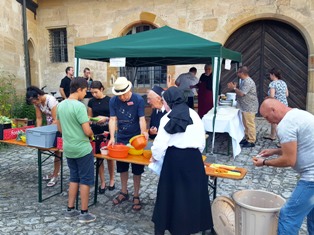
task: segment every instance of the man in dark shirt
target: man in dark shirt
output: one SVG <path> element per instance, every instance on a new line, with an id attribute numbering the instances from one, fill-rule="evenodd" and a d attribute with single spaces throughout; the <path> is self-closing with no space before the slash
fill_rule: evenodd
<path id="1" fill-rule="evenodd" d="M 67 99 L 69 97 L 70 93 L 70 84 L 72 80 L 74 75 L 74 71 L 73 67 L 70 66 L 66 68 L 65 73 L 66 71 L 66 75 L 61 81 L 59 91 L 63 99 Z"/>
<path id="2" fill-rule="evenodd" d="M 89 68 L 87 66 L 83 71 L 84 75 L 83 76 L 86 80 L 88 82 L 88 86 L 87 90 L 86 95 L 83 100 L 83 104 L 84 103 L 86 107 L 88 107 L 88 103 L 91 98 L 93 97 L 91 91 L 91 85 L 93 81 L 93 79 L 91 77 L 91 72 Z"/>
<path id="3" fill-rule="evenodd" d="M 110 113 L 109 127 L 110 135 L 110 139 L 108 143 L 108 146 L 115 144 L 116 138 L 118 143 L 127 144 L 132 137 L 137 135 L 142 134 L 148 139 L 147 129 L 144 112 L 144 99 L 138 94 L 132 93 L 131 89 L 133 84 L 124 77 L 118 77 L 113 86 L 112 92 L 115 96 L 111 98 L 109 103 Z M 117 205 L 129 199 L 128 188 L 128 175 L 129 163 L 116 161 L 117 168 L 117 172 L 120 173 L 121 183 L 121 191 L 117 197 L 113 200 L 113 204 Z M 132 209 L 138 212 L 142 208 L 139 195 L 141 176 L 144 171 L 144 166 L 142 165 L 132 163 L 133 182 L 134 188 Z"/>
<path id="4" fill-rule="evenodd" d="M 83 76 L 86 80 L 88 83 L 88 87 L 86 95 L 84 98 L 88 98 L 88 99 L 93 97 L 90 90 L 91 88 L 91 84 L 93 80 L 91 77 L 91 73 L 90 69 L 86 67 L 83 71 L 84 75 Z"/>
<path id="5" fill-rule="evenodd" d="M 158 128 L 160 123 L 160 119 L 166 114 L 166 111 L 163 105 L 162 98 L 162 91 L 163 93 L 164 89 L 158 86 L 154 86 L 151 90 L 148 91 L 147 98 L 147 103 L 153 108 L 150 121 L 149 138 L 153 139 L 157 136 Z"/>

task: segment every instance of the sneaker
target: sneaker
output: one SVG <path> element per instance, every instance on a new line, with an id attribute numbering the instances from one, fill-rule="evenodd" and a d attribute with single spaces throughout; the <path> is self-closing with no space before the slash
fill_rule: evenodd
<path id="1" fill-rule="evenodd" d="M 80 214 L 79 217 L 79 222 L 82 223 L 88 223 L 92 222 L 96 220 L 96 216 L 90 213 L 83 213 L 85 214 Z"/>
<path id="2" fill-rule="evenodd" d="M 105 188 L 101 188 L 101 184 L 98 189 L 99 193 L 100 194 L 104 194 L 106 190 L 106 186 Z"/>
<path id="3" fill-rule="evenodd" d="M 245 144 L 249 142 L 245 139 L 242 139 L 239 144 L 241 144 L 239 145 Z"/>
<path id="4" fill-rule="evenodd" d="M 80 211 L 72 209 L 73 210 L 67 211 L 65 211 L 65 219 L 71 219 L 79 216 L 80 215 Z"/>
<path id="5" fill-rule="evenodd" d="M 244 144 L 243 143 L 242 148 L 246 148 L 255 147 L 255 143 L 252 143 L 248 142 Z"/>

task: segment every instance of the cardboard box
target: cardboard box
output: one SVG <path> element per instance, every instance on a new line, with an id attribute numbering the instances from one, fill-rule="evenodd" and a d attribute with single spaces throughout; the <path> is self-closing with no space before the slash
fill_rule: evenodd
<path id="1" fill-rule="evenodd" d="M 12 123 L 14 124 L 16 128 L 28 126 L 34 125 L 34 120 L 30 120 L 26 118 L 14 118 L 13 120 L 12 118 Z"/>
<path id="2" fill-rule="evenodd" d="M 0 140 L 3 140 L 3 131 L 6 129 L 11 129 L 12 127 L 11 123 L 6 123 L 8 124 L 0 124 Z"/>
<path id="3" fill-rule="evenodd" d="M 28 129 L 36 127 L 32 125 L 30 126 L 23 127 L 19 128 L 15 128 L 5 129 L 3 131 L 3 140 L 16 139 L 18 132 L 18 131 L 22 131 L 26 132 L 27 128 Z"/>

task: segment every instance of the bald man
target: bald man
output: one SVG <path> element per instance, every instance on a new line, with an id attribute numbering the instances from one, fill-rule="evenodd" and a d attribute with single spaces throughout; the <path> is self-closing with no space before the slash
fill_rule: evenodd
<path id="1" fill-rule="evenodd" d="M 308 112 L 302 110 L 290 108 L 273 98 L 269 98 L 264 101 L 260 108 L 260 112 L 265 119 L 272 124 L 278 124 L 277 132 L 281 145 L 281 149 L 265 149 L 260 152 L 261 158 L 253 158 L 254 165 L 259 167 L 263 166 L 282 167 L 292 167 L 296 172 L 300 174 L 300 178 L 291 196 L 283 207 L 281 207 L 278 224 L 278 235 L 297 235 L 305 216 L 307 217 L 308 234 L 314 234 L 314 147 L 314 116 Z M 269 159 L 267 158 L 276 154 L 275 158 Z"/>
<path id="2" fill-rule="evenodd" d="M 147 96 L 147 102 L 152 108 L 152 112 L 150 120 L 150 122 L 149 137 L 154 140 L 157 134 L 161 118 L 167 113 L 164 107 L 162 99 L 162 93 L 164 89 L 160 87 L 155 85 L 152 89 L 148 91 Z"/>

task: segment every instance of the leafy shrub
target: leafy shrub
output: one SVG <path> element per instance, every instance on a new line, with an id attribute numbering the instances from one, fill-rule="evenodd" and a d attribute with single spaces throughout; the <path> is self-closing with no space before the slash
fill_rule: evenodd
<path id="1" fill-rule="evenodd" d="M 10 117 L 11 115 L 11 109 L 14 102 L 16 95 L 15 85 L 16 81 L 15 76 L 11 74 L 3 72 L 0 72 L 0 116 L 6 116 Z"/>
<path id="2" fill-rule="evenodd" d="M 15 75 L 8 73 L 9 72 L 0 71 L 0 116 L 6 116 L 12 118 L 27 118 L 32 120 L 36 120 L 36 114 L 35 109 L 33 105 L 27 105 L 25 99 L 25 95 L 20 95 L 18 96 L 15 88 L 16 86 L 16 79 Z M 44 121 L 44 116 L 43 119 Z"/>
<path id="3" fill-rule="evenodd" d="M 20 96 L 15 98 L 12 106 L 11 113 L 11 117 L 18 118 L 27 118 L 32 120 L 36 120 L 36 112 L 34 107 L 35 106 L 26 104 L 25 97 L 26 96 Z"/>

